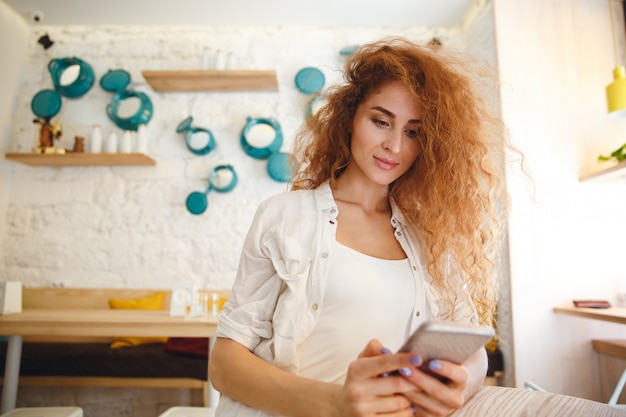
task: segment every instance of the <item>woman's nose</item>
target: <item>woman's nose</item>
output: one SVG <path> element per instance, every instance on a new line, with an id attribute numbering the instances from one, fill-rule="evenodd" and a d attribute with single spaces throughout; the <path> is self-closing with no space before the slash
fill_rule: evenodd
<path id="1" fill-rule="evenodd" d="M 394 153 L 398 153 L 401 149 L 402 139 L 402 132 L 390 131 L 384 141 L 383 146 L 386 149 Z"/>

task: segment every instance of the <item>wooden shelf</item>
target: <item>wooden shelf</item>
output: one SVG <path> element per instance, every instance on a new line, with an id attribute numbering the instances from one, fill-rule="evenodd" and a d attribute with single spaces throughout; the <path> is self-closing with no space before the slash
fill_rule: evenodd
<path id="1" fill-rule="evenodd" d="M 626 160 L 625 160 L 607 168 L 599 171 L 586 174 L 580 177 L 580 181 L 603 180 L 615 179 L 626 176 Z"/>
<path id="2" fill-rule="evenodd" d="M 213 70 L 172 70 L 154 71 L 146 70 L 141 73 L 152 89 L 157 92 L 211 91 L 278 91 L 278 85 L 275 70 L 227 70 L 223 71 Z"/>
<path id="3" fill-rule="evenodd" d="M 64 166 L 120 166 L 143 165 L 156 165 L 156 161 L 144 154 L 136 153 L 123 154 L 119 153 L 77 153 L 55 154 L 19 153 L 7 153 L 6 158 L 13 161 L 32 166 L 53 166 L 57 167 Z"/>

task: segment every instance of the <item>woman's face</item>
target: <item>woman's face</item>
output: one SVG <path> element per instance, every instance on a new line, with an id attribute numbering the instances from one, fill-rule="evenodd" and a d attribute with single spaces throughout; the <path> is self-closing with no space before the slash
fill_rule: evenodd
<path id="1" fill-rule="evenodd" d="M 407 171 L 421 152 L 420 137 L 421 109 L 401 82 L 393 81 L 382 85 L 357 107 L 352 123 L 351 140 L 351 148 L 352 158 L 345 173 L 360 174 L 378 185 L 389 185 Z"/>

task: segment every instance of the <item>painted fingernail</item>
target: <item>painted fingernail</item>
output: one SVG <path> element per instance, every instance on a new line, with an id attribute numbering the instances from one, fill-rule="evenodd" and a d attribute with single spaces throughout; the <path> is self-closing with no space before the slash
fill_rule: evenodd
<path id="1" fill-rule="evenodd" d="M 420 366 L 422 364 L 422 360 L 421 356 L 416 355 L 412 355 L 410 358 L 410 362 L 414 365 L 416 366 Z"/>
<path id="2" fill-rule="evenodd" d="M 413 413 L 415 413 L 417 410 L 417 406 L 414 404 L 412 404 L 411 407 Z"/>
<path id="3" fill-rule="evenodd" d="M 381 350 L 381 353 L 384 354 L 391 354 L 392 352 L 387 348 L 383 347 Z"/>
<path id="4" fill-rule="evenodd" d="M 431 360 L 428 365 L 431 370 L 437 371 L 441 370 L 442 366 L 440 362 L 436 360 Z"/>
<path id="5" fill-rule="evenodd" d="M 400 374 L 404 376 L 408 376 L 412 375 L 412 370 L 410 368 L 404 367 L 398 370 Z"/>

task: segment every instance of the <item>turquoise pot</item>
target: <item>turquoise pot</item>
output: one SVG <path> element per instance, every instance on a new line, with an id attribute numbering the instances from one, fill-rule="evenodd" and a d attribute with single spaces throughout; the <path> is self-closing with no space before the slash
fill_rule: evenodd
<path id="1" fill-rule="evenodd" d="M 268 159 L 272 154 L 280 149 L 283 143 L 283 137 L 282 130 L 279 123 L 274 118 L 251 118 L 249 117 L 246 124 L 242 130 L 240 138 L 240 143 L 245 153 L 249 156 L 256 159 Z M 250 144 L 248 136 L 252 128 L 260 124 L 264 124 L 270 126 L 274 131 L 274 137 L 271 143 L 265 147 L 256 147 Z"/>
<path id="2" fill-rule="evenodd" d="M 137 131 L 140 124 L 148 124 L 153 114 L 153 106 L 149 97 L 144 93 L 131 90 L 121 90 L 114 95 L 111 101 L 106 108 L 107 114 L 110 120 L 114 122 L 122 130 Z M 137 99 L 139 103 L 135 113 L 128 117 L 124 117 L 120 116 L 119 111 L 122 102 L 129 99 Z"/>
<path id="3" fill-rule="evenodd" d="M 84 61 L 75 57 L 52 59 L 48 64 L 48 69 L 50 74 L 56 91 L 61 95 L 68 98 L 77 98 L 83 96 L 90 90 L 94 83 L 94 73 L 92 67 Z"/>

